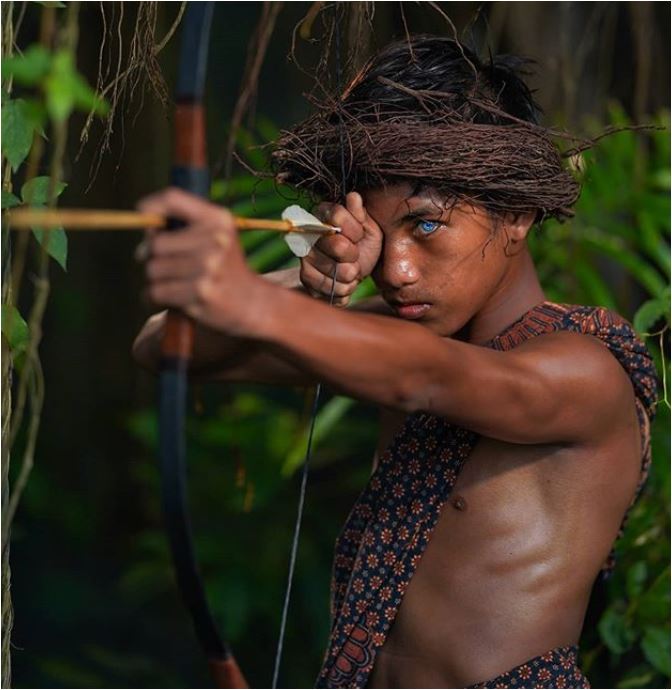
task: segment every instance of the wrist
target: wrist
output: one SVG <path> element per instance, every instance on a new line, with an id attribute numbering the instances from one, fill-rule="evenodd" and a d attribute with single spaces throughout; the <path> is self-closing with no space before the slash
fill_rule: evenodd
<path id="1" fill-rule="evenodd" d="M 247 287 L 245 294 L 245 308 L 241 314 L 239 327 L 236 334 L 240 337 L 257 340 L 262 339 L 273 326 L 275 319 L 275 310 L 282 295 L 289 290 L 280 283 L 276 283 L 256 274 L 252 274 L 252 278 Z"/>
<path id="2" fill-rule="evenodd" d="M 290 268 L 279 270 L 263 274 L 261 277 L 270 283 L 290 289 L 304 289 L 300 279 L 299 268 L 298 266 Z"/>

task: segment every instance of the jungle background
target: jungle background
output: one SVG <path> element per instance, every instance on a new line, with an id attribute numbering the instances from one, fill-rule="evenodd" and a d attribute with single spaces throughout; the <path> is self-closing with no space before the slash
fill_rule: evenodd
<path id="1" fill-rule="evenodd" d="M 295 35 L 297 58 L 309 66 L 320 58 L 322 24 L 317 9 L 338 15 L 352 69 L 375 48 L 411 32 L 453 33 L 442 12 L 448 13 L 463 41 L 483 53 L 513 52 L 537 60 L 532 82 L 549 124 L 592 136 L 609 124 L 657 124 L 665 129 L 621 133 L 603 139 L 595 149 L 572 161 L 584 187 L 574 220 L 564 224 L 548 222 L 530 240 L 548 299 L 612 307 L 633 321 L 653 352 L 661 375 L 661 399 L 653 432 L 653 470 L 619 545 L 617 572 L 595 596 L 581 644 L 583 666 L 594 687 L 669 688 L 670 518 L 670 412 L 664 380 L 669 370 L 670 172 L 669 102 L 670 3 L 472 3 L 289 3 L 223 2 L 216 5 L 210 51 L 207 104 L 210 160 L 216 170 L 211 196 L 242 214 L 276 216 L 288 202 L 238 165 L 226 177 L 226 152 L 232 121 L 242 124 L 235 135 L 237 152 L 254 168 L 265 164 L 263 144 L 311 110 L 303 94 L 312 88 L 311 78 L 288 59 L 294 28 L 308 15 Z M 10 233 L 3 223 L 3 603 L 3 687 L 204 687 L 210 680 L 175 588 L 160 512 L 156 455 L 155 381 L 131 361 L 131 343 L 148 314 L 141 300 L 141 272 L 132 255 L 140 236 L 126 233 Z M 2 3 L 2 208 L 26 204 L 131 209 L 138 198 L 168 183 L 172 140 L 170 89 L 175 80 L 182 2 Z M 198 553 L 211 603 L 253 687 L 269 687 L 296 507 L 310 395 L 262 386 L 199 387 L 188 431 L 190 493 Z M 328 589 L 333 541 L 368 476 L 377 423 L 375 410 L 326 393 L 319 416 L 281 680 L 283 687 L 311 687 L 317 672 L 328 633 Z M 261 272 L 292 264 L 281 240 L 252 233 L 244 238 L 251 264 Z"/>

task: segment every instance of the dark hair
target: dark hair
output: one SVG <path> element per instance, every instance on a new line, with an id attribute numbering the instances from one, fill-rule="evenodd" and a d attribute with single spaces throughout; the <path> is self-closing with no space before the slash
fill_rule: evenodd
<path id="1" fill-rule="evenodd" d="M 521 120 L 536 124 L 541 111 L 523 77 L 530 74 L 531 60 L 513 55 L 498 55 L 483 63 L 472 50 L 452 39 L 420 34 L 411 38 L 391 43 L 369 61 L 346 90 L 343 104 L 352 103 L 355 111 L 358 103 L 375 103 L 406 112 L 422 108 L 416 95 L 391 85 L 390 81 L 414 92 L 429 95 L 433 92 L 441 95 L 440 100 L 462 116 L 465 121 L 480 124 L 511 124 L 511 119 L 492 112 L 479 109 L 472 104 L 474 100 L 498 104 L 502 111 Z"/>

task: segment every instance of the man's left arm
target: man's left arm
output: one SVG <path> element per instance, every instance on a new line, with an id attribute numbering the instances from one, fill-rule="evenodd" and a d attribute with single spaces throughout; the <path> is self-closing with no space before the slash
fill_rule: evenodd
<path id="1" fill-rule="evenodd" d="M 513 443 L 586 442 L 603 436 L 611 425 L 632 421 L 634 406 L 632 387 L 624 371 L 601 343 L 589 336 L 567 333 L 539 336 L 506 353 L 438 336 L 422 325 L 383 315 L 347 312 L 282 286 L 270 284 L 248 268 L 231 213 L 174 188 L 146 199 L 141 210 L 184 219 L 188 227 L 177 233 L 148 233 L 147 294 L 152 303 L 161 308 L 176 308 L 213 331 L 255 341 L 297 368 L 352 397 L 406 412 L 427 411 L 484 435 Z"/>
<path id="2" fill-rule="evenodd" d="M 396 318 L 336 310 L 302 296 L 277 290 L 272 295 L 273 309 L 264 310 L 250 327 L 250 335 L 278 349 L 319 380 L 323 380 L 347 395 L 408 412 L 426 411 L 489 437 L 513 443 L 586 442 L 600 435 L 599 425 L 610 426 L 617 422 L 616 415 L 634 411 L 633 390 L 627 375 L 605 346 L 591 336 L 563 332 L 539 336 L 510 351 L 503 352 L 437 336 L 423 326 Z M 291 322 L 292 329 L 281 326 Z"/>

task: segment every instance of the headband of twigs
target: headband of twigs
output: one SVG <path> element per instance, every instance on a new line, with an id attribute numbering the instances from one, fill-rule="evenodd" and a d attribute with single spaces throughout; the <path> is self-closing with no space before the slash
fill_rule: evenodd
<path id="1" fill-rule="evenodd" d="M 291 131 L 284 131 L 276 143 L 272 157 L 277 180 L 318 196 L 337 199 L 351 189 L 376 187 L 399 179 L 431 187 L 453 199 L 462 199 L 481 204 L 493 212 L 527 212 L 532 210 L 561 219 L 572 215 L 572 207 L 579 195 L 580 185 L 563 163 L 562 158 L 548 131 L 537 125 L 512 118 L 507 125 L 481 123 L 467 120 L 434 93 L 417 94 L 418 112 L 408 113 L 390 107 L 336 101 L 320 106 L 316 113 Z M 343 154 L 346 164 L 348 190 L 341 190 L 340 160 Z M 496 104 L 471 104 L 481 108 L 496 108 Z"/>
<path id="2" fill-rule="evenodd" d="M 378 82 L 413 97 L 417 108 L 397 107 L 394 103 L 358 102 L 349 88 L 342 97 L 314 103 L 317 110 L 312 116 L 291 130 L 283 132 L 271 151 L 274 179 L 317 197 L 339 199 L 349 191 L 380 187 L 402 181 L 436 190 L 451 203 L 462 201 L 478 204 L 495 213 L 535 211 L 537 220 L 552 217 L 563 220 L 573 215 L 572 208 L 580 195 L 580 184 L 565 160 L 592 146 L 600 138 L 617 130 L 611 128 L 595 139 L 583 139 L 518 118 L 504 111 L 496 98 L 488 99 L 474 95 L 458 105 L 453 94 L 432 90 L 415 90 L 379 76 Z M 343 189 L 341 169 L 343 159 L 345 164 L 347 189 Z M 564 142 L 564 153 L 557 145 Z"/>

